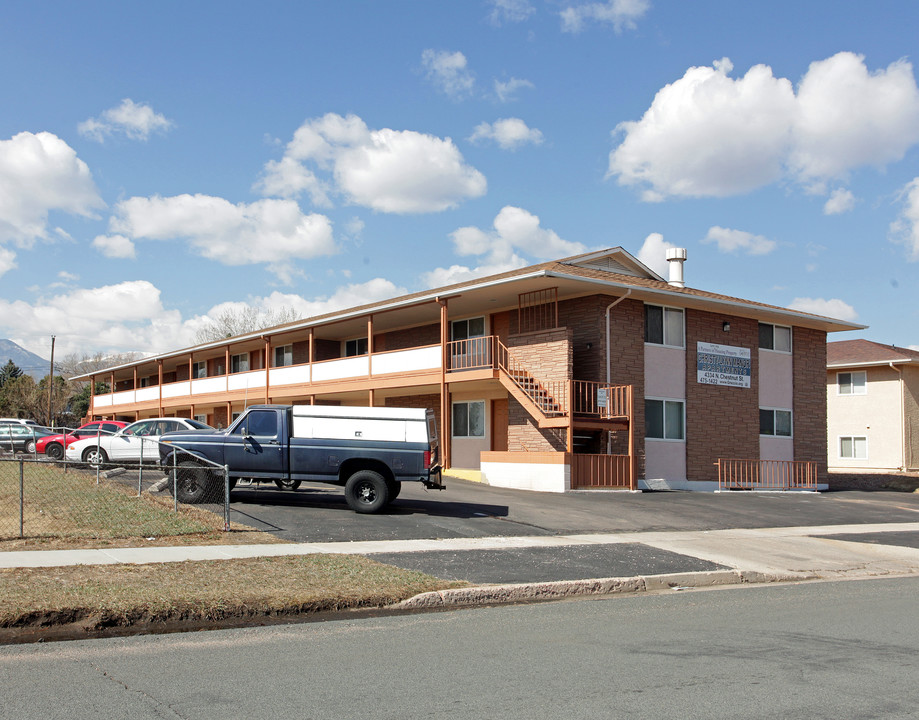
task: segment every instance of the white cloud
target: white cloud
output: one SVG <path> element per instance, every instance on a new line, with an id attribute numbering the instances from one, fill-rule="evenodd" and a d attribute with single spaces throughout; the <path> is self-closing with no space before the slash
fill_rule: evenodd
<path id="1" fill-rule="evenodd" d="M 910 63 L 904 60 L 895 61 L 886 69 L 869 74 L 862 56 L 847 52 L 841 52 L 825 60 L 812 63 L 798 88 L 798 111 L 794 127 L 795 143 L 789 161 L 803 179 L 840 177 L 853 168 L 868 165 L 880 167 L 903 158 L 907 149 L 919 141 L 919 94 Z"/>
<path id="2" fill-rule="evenodd" d="M 919 261 L 919 176 L 901 189 L 900 196 L 903 202 L 903 206 L 900 215 L 890 226 L 892 240 L 907 247 L 909 261 Z"/>
<path id="3" fill-rule="evenodd" d="M 205 313 L 183 319 L 180 312 L 163 307 L 160 289 L 148 281 L 131 281 L 95 288 L 81 288 L 57 295 L 39 298 L 34 302 L 0 300 L 0 336 L 7 337 L 33 352 L 45 354 L 49 335 L 55 334 L 57 350 L 61 353 L 127 352 L 156 353 L 194 345 L 197 332 L 225 311 L 250 306 L 260 310 L 278 310 L 291 307 L 303 318 L 327 313 L 404 294 L 406 290 L 381 277 L 364 283 L 342 286 L 329 295 L 310 299 L 298 295 L 275 292 L 263 297 L 251 296 L 244 301 L 224 302 L 213 306 Z"/>
<path id="4" fill-rule="evenodd" d="M 122 235 L 111 235 L 109 236 L 102 235 L 95 237 L 91 244 L 103 255 L 110 258 L 132 259 L 136 257 L 136 251 L 135 246 L 132 240 Z"/>
<path id="5" fill-rule="evenodd" d="M 280 162 L 267 164 L 258 187 L 264 194 L 294 197 L 306 188 L 315 200 L 328 202 L 327 188 L 343 195 L 348 202 L 383 212 L 401 214 L 435 212 L 454 207 L 465 199 L 484 195 L 487 185 L 485 177 L 477 170 L 466 163 L 452 140 L 415 132 L 388 129 L 370 130 L 359 117 L 352 115 L 345 117 L 331 113 L 305 123 L 296 131 Z M 317 180 L 315 173 L 324 173 L 328 178 L 327 183 Z M 304 177 L 314 178 L 304 184 Z"/>
<path id="6" fill-rule="evenodd" d="M 493 221 L 493 231 L 484 231 L 475 227 L 462 227 L 451 233 L 455 251 L 459 256 L 482 256 L 481 263 L 475 267 L 456 265 L 446 268 L 438 268 L 423 275 L 422 282 L 429 287 L 443 286 L 509 270 L 524 266 L 528 262 L 516 252 L 521 251 L 540 259 L 554 259 L 586 252 L 586 247 L 580 243 L 565 241 L 553 231 L 540 227 L 539 217 L 517 207 L 505 206 Z"/>
<path id="7" fill-rule="evenodd" d="M 45 132 L 38 133 L 22 132 L 8 140 L 0 141 L 0 243 L 11 240 L 21 247 L 30 248 L 36 239 L 48 238 L 48 214 L 54 210 L 91 218 L 95 209 L 104 207 L 88 167 L 68 144 L 53 134 Z"/>
<path id="8" fill-rule="evenodd" d="M 669 272 L 666 257 L 666 250 L 677 247 L 677 245 L 664 241 L 663 236 L 659 233 L 651 233 L 645 239 L 637 255 L 638 260 L 654 272 L 663 277 L 667 277 Z"/>
<path id="9" fill-rule="evenodd" d="M 795 93 L 790 80 L 774 77 L 770 67 L 757 64 L 740 79 L 728 77 L 733 65 L 725 58 L 711 67 L 690 67 L 681 79 L 661 89 L 640 121 L 620 123 L 616 131 L 624 136 L 620 145 L 610 154 L 609 175 L 618 177 L 619 184 L 645 186 L 645 199 L 659 200 L 668 196 L 721 197 L 741 194 L 788 177 L 805 184 L 813 192 L 824 193 L 825 180 L 842 177 L 851 170 L 866 165 L 882 166 L 901 158 L 907 149 L 919 141 L 919 95 L 909 62 L 897 61 L 884 70 L 869 75 L 861 56 L 843 52 L 811 65 Z"/>
<path id="10" fill-rule="evenodd" d="M 14 252 L 4 247 L 0 246 L 0 277 L 9 271 L 16 268 L 17 264 L 15 261 L 16 256 Z"/>
<path id="11" fill-rule="evenodd" d="M 490 22 L 497 26 L 507 23 L 514 23 L 526 21 L 535 10 L 527 0 L 489 0 L 492 10 L 488 17 Z"/>
<path id="12" fill-rule="evenodd" d="M 509 102 L 515 99 L 517 91 L 524 88 L 532 89 L 534 87 L 533 83 L 525 79 L 520 79 L 513 77 L 506 81 L 494 80 L 494 87 L 495 93 L 499 101 L 503 103 Z"/>
<path id="13" fill-rule="evenodd" d="M 475 78 L 472 72 L 467 69 L 467 59 L 462 52 L 437 51 L 432 49 L 425 49 L 422 54 L 422 63 L 427 77 L 435 86 L 449 97 L 455 100 L 462 100 L 471 96 L 475 86 Z"/>
<path id="14" fill-rule="evenodd" d="M 576 33 L 581 31 L 586 23 L 595 22 L 613 25 L 616 32 L 620 32 L 624 29 L 633 29 L 637 26 L 635 21 L 643 16 L 650 6 L 649 0 L 607 0 L 607 2 L 597 2 L 567 7 L 561 12 L 562 26 L 563 31 Z"/>
<path id="15" fill-rule="evenodd" d="M 836 188 L 830 195 L 824 206 L 824 214 L 829 215 L 840 214 L 851 211 L 854 207 L 856 202 L 856 198 L 849 190 L 842 188 Z"/>
<path id="16" fill-rule="evenodd" d="M 766 237 L 739 230 L 714 226 L 709 229 L 707 236 L 701 242 L 706 243 L 716 243 L 720 251 L 732 253 L 742 251 L 750 255 L 764 255 L 773 251 L 776 246 L 775 241 L 767 239 Z"/>
<path id="17" fill-rule="evenodd" d="M 97 118 L 91 118 L 78 125 L 78 131 L 81 135 L 101 143 L 109 136 L 119 134 L 134 140 L 146 141 L 152 132 L 164 132 L 172 127 L 173 123 L 163 115 L 155 112 L 149 104 L 138 104 L 126 97 L 120 105 L 106 110 Z"/>
<path id="18" fill-rule="evenodd" d="M 795 298 L 788 307 L 793 310 L 832 318 L 845 321 L 855 321 L 858 316 L 853 307 L 839 299 L 803 298 Z"/>
<path id="19" fill-rule="evenodd" d="M 290 261 L 332 254 L 337 250 L 333 237 L 331 222 L 323 215 L 302 213 L 297 203 L 291 200 L 267 199 L 248 204 L 233 204 L 220 197 L 187 194 L 171 197 L 134 197 L 119 203 L 110 221 L 110 230 L 133 240 L 172 240 L 187 239 L 201 256 L 229 265 L 267 263 L 276 274 L 291 276 Z"/>
<path id="20" fill-rule="evenodd" d="M 495 142 L 503 149 L 515 150 L 525 144 L 541 144 L 544 138 L 542 132 L 537 129 L 528 127 L 524 121 L 518 118 L 506 118 L 497 120 L 492 124 L 485 122 L 478 125 L 469 139 L 474 143 L 484 141 L 491 140 Z"/>

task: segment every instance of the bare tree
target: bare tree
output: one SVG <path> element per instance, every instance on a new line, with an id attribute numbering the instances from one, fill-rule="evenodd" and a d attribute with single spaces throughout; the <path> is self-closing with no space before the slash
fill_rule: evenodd
<path id="1" fill-rule="evenodd" d="M 200 344 L 245 334 L 295 321 L 301 318 L 291 306 L 272 310 L 261 310 L 247 305 L 240 309 L 228 309 L 219 314 L 216 318 L 209 318 L 209 324 L 198 331 L 196 335 L 196 343 Z"/>
<path id="2" fill-rule="evenodd" d="M 69 354 L 55 363 L 57 372 L 66 378 L 102 370 L 131 362 L 140 358 L 143 354 L 135 352 L 107 354 L 97 351 L 94 355 L 73 353 Z"/>

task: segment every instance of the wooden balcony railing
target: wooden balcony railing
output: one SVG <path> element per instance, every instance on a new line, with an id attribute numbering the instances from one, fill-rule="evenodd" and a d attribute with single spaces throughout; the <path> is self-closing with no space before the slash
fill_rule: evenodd
<path id="1" fill-rule="evenodd" d="M 812 461 L 790 461 L 719 458 L 716 464 L 718 468 L 720 490 L 793 490 L 800 489 L 817 491 L 817 463 Z"/>

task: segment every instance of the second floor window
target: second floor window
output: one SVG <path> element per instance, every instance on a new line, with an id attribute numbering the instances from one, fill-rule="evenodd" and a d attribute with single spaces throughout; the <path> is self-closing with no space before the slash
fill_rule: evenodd
<path id="1" fill-rule="evenodd" d="M 684 335 L 684 313 L 682 309 L 657 306 L 653 305 L 645 305 L 645 342 L 650 343 L 681 348 L 685 346 Z"/>
<path id="2" fill-rule="evenodd" d="M 206 361 L 201 361 L 199 362 L 194 362 L 193 364 L 192 377 L 196 379 L 201 378 L 207 377 L 207 365 Z"/>
<path id="3" fill-rule="evenodd" d="M 867 394 L 866 372 L 863 371 L 859 372 L 846 372 L 837 374 L 837 391 L 839 395 L 862 395 Z"/>
<path id="4" fill-rule="evenodd" d="M 231 373 L 247 372 L 249 369 L 249 357 L 248 353 L 244 353 L 231 356 Z"/>
<path id="5" fill-rule="evenodd" d="M 280 367 L 289 366 L 293 364 L 293 357 L 292 344 L 287 345 L 274 348 L 274 367 Z"/>
<path id="6" fill-rule="evenodd" d="M 781 326 L 763 323 L 759 323 L 759 345 L 760 349 L 770 350 L 787 353 L 791 353 L 792 332 L 790 327 Z"/>
<path id="7" fill-rule="evenodd" d="M 368 347 L 367 338 L 360 338 L 346 341 L 345 346 L 345 357 L 352 357 L 366 355 Z"/>

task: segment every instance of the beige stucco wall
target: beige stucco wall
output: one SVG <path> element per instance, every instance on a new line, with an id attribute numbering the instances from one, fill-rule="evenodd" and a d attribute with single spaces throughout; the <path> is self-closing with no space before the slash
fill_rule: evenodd
<path id="1" fill-rule="evenodd" d="M 828 442 L 828 466 L 834 470 L 849 469 L 899 469 L 903 463 L 903 438 L 900 375 L 890 367 L 853 368 L 854 373 L 863 370 L 867 372 L 866 395 L 839 395 L 837 391 L 837 375 L 840 369 L 834 369 L 827 374 Z M 840 436 L 863 436 L 867 438 L 867 459 L 843 459 L 839 457 L 839 440 Z"/>

